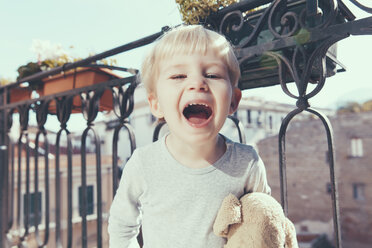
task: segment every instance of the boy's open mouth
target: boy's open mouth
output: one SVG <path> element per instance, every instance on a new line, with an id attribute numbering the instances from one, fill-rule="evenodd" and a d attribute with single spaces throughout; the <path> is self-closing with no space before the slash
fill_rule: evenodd
<path id="1" fill-rule="evenodd" d="M 204 104 L 191 103 L 186 106 L 183 111 L 183 114 L 185 117 L 190 123 L 198 125 L 198 124 L 202 124 L 207 121 L 212 114 L 212 110 L 208 105 Z"/>

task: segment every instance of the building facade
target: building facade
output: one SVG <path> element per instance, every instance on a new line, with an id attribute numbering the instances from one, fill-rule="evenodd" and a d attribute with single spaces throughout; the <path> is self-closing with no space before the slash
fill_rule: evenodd
<path id="1" fill-rule="evenodd" d="M 291 124 L 286 135 L 286 156 L 289 217 L 295 223 L 298 234 L 326 234 L 331 241 L 333 237 L 333 230 L 330 180 L 328 157 L 328 150 L 325 130 L 320 120 L 314 119 L 303 121 L 296 121 Z M 338 182 L 341 228 L 343 243 L 343 247 L 358 248 L 368 248 L 372 243 L 372 154 L 370 150 L 372 146 L 372 136 L 370 130 L 372 123 L 372 112 L 337 115 L 330 118 L 334 133 L 335 159 L 335 169 Z M 259 152 L 266 165 L 269 183 L 272 188 L 272 195 L 280 201 L 279 167 L 278 150 L 278 136 L 262 139 L 258 144 Z"/>

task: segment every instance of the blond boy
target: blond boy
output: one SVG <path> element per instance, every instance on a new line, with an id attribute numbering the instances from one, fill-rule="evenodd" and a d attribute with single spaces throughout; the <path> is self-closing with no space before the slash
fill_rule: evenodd
<path id="1" fill-rule="evenodd" d="M 241 97 L 241 92 L 237 86 L 240 74 L 239 65 L 231 47 L 224 37 L 199 25 L 178 27 L 168 32 L 158 40 L 144 61 L 141 72 L 141 79 L 147 89 L 149 105 L 153 115 L 166 121 L 170 132 L 156 142 L 136 150 L 124 169 L 119 188 L 111 207 L 109 222 L 110 248 L 125 248 L 136 242 L 138 231 L 142 225 L 144 244 L 144 248 L 222 248 L 226 240 L 213 234 L 212 228 L 215 217 L 223 199 L 230 193 L 239 197 L 247 192 L 258 191 L 270 193 L 270 188 L 267 183 L 265 168 L 259 156 L 252 147 L 231 141 L 219 133 L 228 115 L 233 113 L 237 108 Z"/>

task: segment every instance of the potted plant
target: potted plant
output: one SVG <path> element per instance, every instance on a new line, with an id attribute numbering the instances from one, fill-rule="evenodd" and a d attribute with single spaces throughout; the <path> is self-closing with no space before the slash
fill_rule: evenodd
<path id="1" fill-rule="evenodd" d="M 30 99 L 31 93 L 31 92 L 28 88 L 22 87 L 16 87 L 18 88 L 14 88 L 10 89 L 9 95 L 10 97 L 10 103 L 12 103 L 22 101 L 29 99 Z M 12 81 L 8 79 L 2 78 L 0 78 L 0 86 L 4 86 L 11 83 Z"/>
<path id="2" fill-rule="evenodd" d="M 114 79 L 122 78 L 114 73 L 110 69 L 102 68 L 86 67 L 88 68 L 78 68 L 75 70 L 70 70 L 62 74 L 55 75 L 47 78 L 42 79 L 43 83 L 43 88 L 39 91 L 41 96 L 50 95 L 70 90 L 75 88 L 79 88 L 84 87 Z M 112 109 L 113 105 L 112 94 L 110 90 L 105 90 L 100 100 L 100 111 L 107 111 Z M 80 96 L 75 96 L 73 100 L 73 113 L 80 112 L 81 106 L 81 101 Z M 56 113 L 56 104 L 54 101 L 49 104 L 49 109 L 52 113 Z"/>
<path id="3" fill-rule="evenodd" d="M 28 98 L 30 98 L 31 91 L 36 89 L 36 90 L 40 96 L 50 95 L 70 90 L 75 88 L 79 88 L 107 81 L 113 79 L 121 78 L 121 77 L 113 73 L 112 70 L 106 68 L 92 67 L 86 67 L 82 68 L 78 68 L 64 72 L 64 73 L 52 76 L 31 82 L 34 89 L 29 90 Z M 49 70 L 52 68 L 63 66 L 64 64 L 74 62 L 80 60 L 79 58 L 73 58 L 63 51 L 60 46 L 52 46 L 48 43 L 40 44 L 41 42 L 37 41 L 35 50 L 38 50 L 38 63 L 31 62 L 19 67 L 17 80 L 24 78 L 38 72 Z M 110 90 L 106 90 L 100 100 L 100 110 L 112 110 L 112 95 Z M 80 112 L 81 104 L 80 96 L 75 96 L 73 102 L 73 112 Z M 55 113 L 56 111 L 56 105 L 55 101 L 52 101 L 49 106 L 50 112 Z M 117 62 L 114 60 L 107 61 L 101 59 L 98 63 L 106 65 L 110 64 L 111 65 Z M 45 50 L 46 45 L 52 52 Z M 43 56 L 40 54 L 50 54 L 47 56 L 41 57 Z M 15 90 L 21 90 L 19 87 Z"/>
<path id="4" fill-rule="evenodd" d="M 238 2 L 238 0 L 203 0 L 199 1 L 191 0 L 175 0 L 178 5 L 181 16 L 183 21 L 187 24 L 197 24 L 201 22 L 207 18 L 211 13 L 216 12 L 220 9 L 232 4 Z"/>

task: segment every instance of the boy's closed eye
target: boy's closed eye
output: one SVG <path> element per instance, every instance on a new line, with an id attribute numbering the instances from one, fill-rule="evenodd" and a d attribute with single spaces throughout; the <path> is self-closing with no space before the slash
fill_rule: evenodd
<path id="1" fill-rule="evenodd" d="M 221 77 L 219 74 L 215 73 L 208 73 L 204 76 L 207 78 L 212 79 L 220 79 Z"/>
<path id="2" fill-rule="evenodd" d="M 187 75 L 185 74 L 174 74 L 176 75 L 172 75 L 168 78 L 173 79 L 174 79 L 174 80 L 187 78 Z"/>

